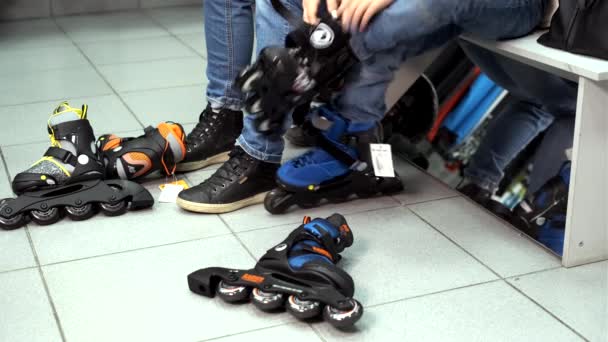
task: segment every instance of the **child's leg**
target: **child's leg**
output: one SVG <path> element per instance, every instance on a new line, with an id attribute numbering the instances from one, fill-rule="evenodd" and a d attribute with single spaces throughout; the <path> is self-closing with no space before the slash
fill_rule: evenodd
<path id="1" fill-rule="evenodd" d="M 542 18 L 546 0 L 396 0 L 393 4 L 375 17 L 365 32 L 355 34 L 350 44 L 361 61 L 360 69 L 353 72 L 344 91 L 337 100 L 337 109 L 352 121 L 381 120 L 385 112 L 384 94 L 397 69 L 405 60 L 442 45 L 464 32 L 470 33 L 492 39 L 500 39 L 525 35 L 534 29 Z"/>
<path id="2" fill-rule="evenodd" d="M 205 0 L 204 5 L 205 36 L 207 51 L 207 76 L 208 80 L 207 91 L 207 98 L 213 108 L 224 108 L 237 111 L 241 110 L 243 99 L 241 92 L 233 87 L 233 83 L 240 70 L 250 63 L 253 45 L 253 0 Z"/>

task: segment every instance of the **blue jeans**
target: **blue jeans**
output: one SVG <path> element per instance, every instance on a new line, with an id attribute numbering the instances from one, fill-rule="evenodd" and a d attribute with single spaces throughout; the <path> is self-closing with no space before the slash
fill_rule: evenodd
<path id="1" fill-rule="evenodd" d="M 504 175 L 503 171 L 513 159 L 541 132 L 546 131 L 545 136 L 534 158 L 534 167 L 530 179 L 529 191 L 534 192 L 550 178 L 557 173 L 562 163 L 566 159 L 565 150 L 573 146 L 574 121 L 577 99 L 577 84 L 484 49 L 467 42 L 460 43 L 472 61 L 476 64 L 496 83 L 507 90 L 517 100 L 511 103 L 492 121 L 478 149 L 464 173 L 468 180 L 487 190 L 494 191 Z"/>
<path id="2" fill-rule="evenodd" d="M 361 62 L 347 77 L 345 87 L 336 100 L 336 110 L 346 118 L 354 122 L 381 121 L 386 111 L 384 98 L 387 87 L 392 80 L 395 72 L 405 60 L 440 46 L 464 32 L 491 39 L 501 39 L 522 36 L 532 31 L 541 22 L 547 0 L 395 0 L 390 6 L 375 17 L 365 32 L 354 34 L 350 45 Z M 252 125 L 246 121 L 244 131 L 238 141 L 251 156 L 270 162 L 279 162 L 283 151 L 282 131 L 270 136 L 257 135 Z M 258 4 L 270 9 L 256 14 L 257 25 L 270 25 L 266 29 L 281 31 L 286 23 L 271 7 L 268 0 L 260 0 Z M 301 0 L 281 0 L 284 4 L 300 17 L 302 12 Z M 287 117 L 284 129 L 289 127 L 289 115 Z M 258 41 L 258 49 L 267 46 Z M 282 39 L 273 42 L 282 45 Z"/>
<path id="3" fill-rule="evenodd" d="M 207 52 L 207 76 L 208 80 L 207 93 L 207 99 L 213 108 L 225 108 L 233 110 L 242 110 L 243 96 L 239 90 L 235 88 L 233 84 L 236 77 L 241 70 L 250 63 L 252 53 L 254 36 L 253 23 L 253 0 L 205 0 L 203 9 Z"/>

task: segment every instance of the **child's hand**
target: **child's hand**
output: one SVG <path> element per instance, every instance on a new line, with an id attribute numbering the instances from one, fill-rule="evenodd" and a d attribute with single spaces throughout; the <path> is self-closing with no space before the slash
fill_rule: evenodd
<path id="1" fill-rule="evenodd" d="M 365 30 L 369 22 L 373 17 L 376 14 L 383 10 L 391 4 L 392 4 L 394 0 L 342 0 L 337 13 L 341 20 L 343 28 L 346 31 L 350 30 L 353 31 L 359 30 L 361 32 Z M 330 1 L 328 0 L 328 7 Z"/>
<path id="2" fill-rule="evenodd" d="M 317 16 L 319 5 L 321 0 L 303 0 L 302 4 L 303 6 L 303 18 L 306 23 L 313 25 L 318 24 L 319 20 Z M 330 14 L 335 17 L 338 9 L 339 0 L 326 0 L 327 9 Z"/>

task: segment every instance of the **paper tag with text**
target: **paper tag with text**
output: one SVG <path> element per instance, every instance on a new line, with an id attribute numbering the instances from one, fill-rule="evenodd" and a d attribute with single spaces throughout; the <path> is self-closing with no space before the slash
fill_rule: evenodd
<path id="1" fill-rule="evenodd" d="M 395 177 L 395 175 L 392 158 L 391 145 L 385 144 L 370 144 L 371 154 L 372 161 L 375 175 L 378 177 Z"/>
<path id="2" fill-rule="evenodd" d="M 176 185 L 180 185 L 184 188 L 182 189 L 188 189 L 189 187 L 185 180 L 177 180 L 176 181 L 169 183 L 161 184 L 159 187 L 160 190 L 163 190 L 166 185 L 171 184 Z"/>
<path id="3" fill-rule="evenodd" d="M 178 195 L 185 188 L 181 185 L 173 184 L 164 184 L 161 191 L 160 195 L 158 199 L 159 202 L 168 203 L 175 203 Z"/>

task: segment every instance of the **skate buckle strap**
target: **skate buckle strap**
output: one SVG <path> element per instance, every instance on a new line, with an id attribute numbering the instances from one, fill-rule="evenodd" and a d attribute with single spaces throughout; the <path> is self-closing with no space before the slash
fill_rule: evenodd
<path id="1" fill-rule="evenodd" d="M 70 152 L 66 150 L 56 147 L 52 146 L 47 149 L 47 150 L 44 155 L 47 156 L 53 157 L 61 161 L 66 164 L 68 164 L 74 166 L 76 165 L 76 160 L 77 158 Z"/>
<path id="2" fill-rule="evenodd" d="M 350 169 L 358 171 L 364 171 L 368 166 L 366 162 L 353 158 L 352 156 L 343 150 L 335 146 L 335 144 L 318 131 L 317 138 L 317 145 L 341 162 L 349 166 Z"/>
<path id="3" fill-rule="evenodd" d="M 163 153 L 161 157 L 161 163 L 163 167 L 163 170 L 166 175 L 173 175 L 175 171 L 176 167 L 176 162 L 175 164 L 173 154 L 170 150 L 169 142 L 163 137 L 158 129 L 151 126 L 149 126 L 144 129 L 145 136 L 152 139 L 157 144 L 162 147 Z"/>

